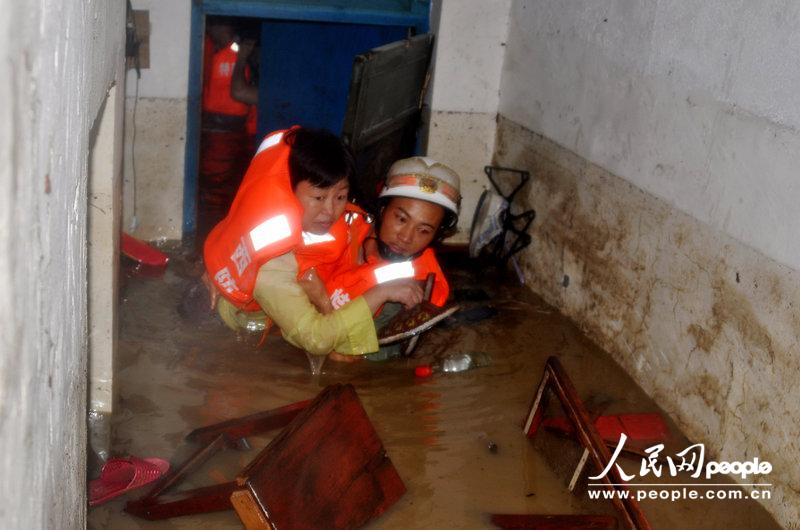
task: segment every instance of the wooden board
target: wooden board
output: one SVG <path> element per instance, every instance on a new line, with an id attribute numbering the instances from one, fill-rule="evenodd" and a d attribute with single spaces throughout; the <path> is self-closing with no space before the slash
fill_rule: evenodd
<path id="1" fill-rule="evenodd" d="M 247 489 L 256 503 L 242 503 L 244 507 L 257 504 L 272 526 L 284 530 L 316 528 L 335 529 L 357 528 L 384 512 L 405 493 L 406 488 L 393 465 L 351 385 L 332 385 L 323 390 L 308 407 L 298 414 L 295 418 L 240 475 L 236 481 Z"/>
<path id="2" fill-rule="evenodd" d="M 549 390 L 553 391 L 574 428 L 578 440 L 587 452 L 591 462 L 598 473 L 607 468 L 611 458 L 611 454 L 599 434 L 592 420 L 569 377 L 557 357 L 551 356 L 547 360 L 542 378 L 525 422 L 523 432 L 532 439 L 541 423 L 545 399 Z M 610 491 L 619 493 L 612 496 L 611 501 L 620 515 L 623 526 L 630 530 L 650 530 L 651 526 L 634 497 L 625 493 L 630 491 L 621 476 L 619 466 L 610 466 L 609 472 L 600 479 Z M 573 474 L 572 486 L 581 471 Z M 583 462 L 578 466 L 582 471 Z"/>
<path id="3" fill-rule="evenodd" d="M 352 386 L 338 384 L 327 387 L 312 401 L 304 401 L 197 429 L 186 438 L 204 445 L 160 481 L 143 498 L 127 503 L 125 511 L 150 520 L 212 512 L 234 508 L 247 529 L 340 528 L 357 528 L 385 511 L 405 493 L 405 486 L 388 457 Z M 285 427 L 232 482 L 171 493 L 186 477 L 220 450 L 235 445 L 242 437 Z"/>
<path id="4" fill-rule="evenodd" d="M 415 336 L 429 329 L 442 320 L 456 312 L 461 307 L 457 305 L 442 308 L 434 305 L 428 301 L 424 301 L 414 307 L 400 311 L 381 331 L 379 338 L 379 344 L 384 345 L 389 344 Z"/>

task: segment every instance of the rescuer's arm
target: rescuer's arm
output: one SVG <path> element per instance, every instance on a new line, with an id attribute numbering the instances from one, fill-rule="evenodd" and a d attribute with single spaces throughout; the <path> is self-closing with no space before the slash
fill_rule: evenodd
<path id="1" fill-rule="evenodd" d="M 298 283 L 302 288 L 308 298 L 319 312 L 323 314 L 330 314 L 334 309 L 325 286 L 321 279 L 317 273 L 315 268 L 312 267 L 301 275 L 298 279 Z"/>
<path id="2" fill-rule="evenodd" d="M 255 42 L 249 39 L 243 41 L 240 45 L 231 80 L 230 94 L 232 98 L 243 103 L 254 105 L 258 105 L 258 87 L 250 84 L 247 78 L 247 60 L 252 52 L 254 47 Z"/>
<path id="3" fill-rule="evenodd" d="M 380 260 L 380 256 L 378 248 L 378 241 L 373 228 L 364 240 L 362 244 L 362 253 L 361 257 L 362 259 L 361 263 L 375 263 Z"/>

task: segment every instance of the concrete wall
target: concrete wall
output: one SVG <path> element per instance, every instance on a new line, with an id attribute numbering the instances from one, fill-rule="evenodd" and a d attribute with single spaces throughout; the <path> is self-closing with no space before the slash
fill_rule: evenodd
<path id="1" fill-rule="evenodd" d="M 743 461 L 755 457 L 772 462 L 773 499 L 763 502 L 785 526 L 800 520 L 800 471 L 796 465 L 800 429 L 797 355 L 800 243 L 794 233 L 800 219 L 800 181 L 796 178 L 800 144 L 800 96 L 796 90 L 800 67 L 793 59 L 800 44 L 798 6 L 773 2 L 619 2 L 513 2 L 501 90 L 496 162 L 532 170 L 535 179 L 527 197 L 538 212 L 534 244 L 525 259 L 525 271 L 534 289 L 576 321 L 635 377 L 714 458 Z M 568 287 L 561 286 L 565 274 L 570 278 Z"/>
<path id="2" fill-rule="evenodd" d="M 89 345 L 89 430 L 90 446 L 101 462 L 107 460 L 111 447 L 110 421 L 114 406 L 114 359 L 117 348 L 118 316 L 120 226 L 122 214 L 121 200 L 122 176 L 122 150 L 124 107 L 123 86 L 121 82 L 111 88 L 93 128 L 90 148 L 88 189 L 89 197 L 88 220 L 88 287 L 89 291 L 88 310 Z M 116 79 L 124 79 L 123 64 L 121 60 Z"/>
<path id="3" fill-rule="evenodd" d="M 0 286 L 5 301 L 0 307 L 0 518 L 3 528 L 85 528 L 85 491 L 87 330 L 87 181 L 90 133 L 108 91 L 115 82 L 123 52 L 125 3 L 120 0 L 76 2 L 53 0 L 31 3 L 0 0 L 0 41 L 3 57 L 0 66 L 0 175 Z"/>
<path id="4" fill-rule="evenodd" d="M 124 210 L 123 229 L 146 240 L 180 239 L 182 234 L 184 164 L 188 78 L 191 1 L 187 0 L 132 0 L 134 10 L 149 10 L 150 30 L 150 67 L 142 70 L 137 89 L 137 76 L 134 70 L 129 71 L 127 81 L 124 183 Z"/>
<path id="5" fill-rule="evenodd" d="M 468 242 L 472 218 L 480 193 L 490 185 L 483 171 L 484 166 L 490 164 L 494 149 L 497 114 L 500 94 L 500 83 L 511 0 L 440 0 L 432 4 L 431 29 L 436 35 L 430 92 L 430 115 L 428 119 L 426 151 L 428 155 L 452 166 L 461 176 L 463 202 L 458 232 L 450 242 Z"/>
<path id="6" fill-rule="evenodd" d="M 782 2 L 684 2 L 665 0 L 646 4 L 619 0 L 607 2 L 516 2 L 511 16 L 510 41 L 503 77 L 501 113 L 550 138 L 713 227 L 732 236 L 784 264 L 800 268 L 800 241 L 792 235 L 800 217 L 795 205 L 800 193 L 800 181 L 795 176 L 800 157 L 798 130 L 800 123 L 800 65 L 788 58 L 800 53 L 800 37 L 795 30 L 800 18 L 800 7 Z"/>

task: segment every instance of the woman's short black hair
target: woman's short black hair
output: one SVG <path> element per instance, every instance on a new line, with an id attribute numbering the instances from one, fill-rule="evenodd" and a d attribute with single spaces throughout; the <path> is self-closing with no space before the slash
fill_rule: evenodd
<path id="1" fill-rule="evenodd" d="M 289 159 L 289 167 L 292 189 L 295 189 L 300 182 L 307 181 L 313 186 L 321 188 L 327 188 L 346 178 L 350 185 L 355 173 L 355 160 L 350 150 L 339 137 L 327 130 L 301 127 L 293 129 L 286 133 L 284 140 L 291 148 Z"/>

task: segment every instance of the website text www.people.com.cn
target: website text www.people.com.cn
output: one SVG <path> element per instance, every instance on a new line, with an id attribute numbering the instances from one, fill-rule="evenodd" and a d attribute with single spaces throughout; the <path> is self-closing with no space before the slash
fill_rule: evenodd
<path id="1" fill-rule="evenodd" d="M 591 484 L 588 493 L 590 499 L 609 500 L 616 498 L 623 500 L 631 498 L 638 501 L 649 500 L 665 500 L 673 502 L 687 500 L 767 500 L 771 498 L 770 484 L 759 484 L 751 491 L 742 491 L 738 485 L 730 485 L 734 487 L 723 487 L 723 485 L 679 485 L 651 484 L 645 485 L 627 484 L 627 488 L 636 487 L 636 489 L 610 489 L 604 484 Z"/>

